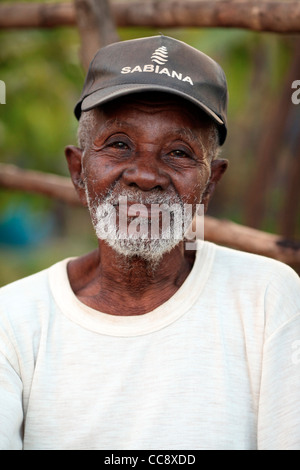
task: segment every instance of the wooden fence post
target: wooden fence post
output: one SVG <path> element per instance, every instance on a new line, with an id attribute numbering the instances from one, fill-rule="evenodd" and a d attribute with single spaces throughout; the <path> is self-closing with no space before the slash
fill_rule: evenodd
<path id="1" fill-rule="evenodd" d="M 74 0 L 78 28 L 81 40 L 81 47 L 80 56 L 81 62 L 85 70 L 87 70 L 88 66 L 98 49 L 113 42 L 117 42 L 119 39 L 112 16 L 108 0 Z"/>

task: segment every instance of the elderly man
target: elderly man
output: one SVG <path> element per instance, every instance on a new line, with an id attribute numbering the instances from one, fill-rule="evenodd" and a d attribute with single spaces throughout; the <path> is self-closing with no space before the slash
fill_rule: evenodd
<path id="1" fill-rule="evenodd" d="M 227 167 L 227 162 L 216 157 L 226 137 L 227 86 L 223 71 L 211 58 L 183 43 L 163 35 L 112 44 L 100 50 L 92 61 L 75 113 L 79 121 L 79 147 L 67 146 L 66 155 L 73 183 L 83 204 L 88 207 L 98 240 L 97 250 L 83 257 L 65 260 L 40 273 L 7 286 L 1 290 L 0 343 L 0 449 L 166 449 L 170 450 L 213 449 L 300 449 L 300 417 L 298 400 L 300 395 L 300 288 L 298 276 L 287 266 L 273 260 L 217 246 L 202 240 L 194 242 L 190 235 L 192 219 L 195 227 L 201 218 L 197 213 L 206 210 L 214 189 Z"/>

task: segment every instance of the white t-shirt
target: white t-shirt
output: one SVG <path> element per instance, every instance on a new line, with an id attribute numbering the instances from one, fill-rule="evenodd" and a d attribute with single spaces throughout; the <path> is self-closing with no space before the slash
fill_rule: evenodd
<path id="1" fill-rule="evenodd" d="M 300 279 L 291 268 L 274 260 L 221 247 L 204 241 L 199 249 L 192 271 L 175 295 L 158 308 L 144 315 L 119 317 L 99 312 L 84 305 L 76 298 L 69 284 L 65 260 L 39 273 L 6 286 L 0 290 L 0 449 L 56 450 L 87 449 L 181 450 L 212 449 L 300 449 Z"/>

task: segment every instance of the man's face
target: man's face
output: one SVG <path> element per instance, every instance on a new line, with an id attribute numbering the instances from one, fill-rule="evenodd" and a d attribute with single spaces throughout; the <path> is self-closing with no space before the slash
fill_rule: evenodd
<path id="1" fill-rule="evenodd" d="M 84 152 L 82 160 L 82 173 L 85 183 L 86 197 L 98 238 L 103 238 L 104 222 L 107 230 L 108 219 L 114 223 L 126 220 L 126 229 L 139 217 L 139 229 L 144 235 L 137 238 L 137 231 L 132 235 L 117 241 L 116 233 L 107 242 L 121 254 L 147 257 L 155 255 L 160 256 L 178 244 L 179 240 L 174 238 L 174 221 L 171 216 L 171 234 L 168 240 L 161 240 L 161 226 L 159 236 L 152 240 L 150 227 L 153 222 L 153 217 L 158 216 L 157 205 L 163 204 L 193 207 L 194 215 L 196 204 L 200 203 L 211 173 L 211 163 L 208 158 L 206 149 L 208 144 L 210 121 L 205 116 L 197 118 L 194 107 L 179 99 L 165 99 L 146 101 L 137 96 L 115 101 L 103 107 L 97 114 L 97 125 L 91 130 L 90 143 Z M 132 209 L 139 208 L 133 204 L 143 204 L 134 216 Z M 113 227 L 108 225 L 108 230 L 113 231 Z M 119 204 L 126 200 L 127 205 Z M 148 230 L 142 228 L 147 224 Z"/>

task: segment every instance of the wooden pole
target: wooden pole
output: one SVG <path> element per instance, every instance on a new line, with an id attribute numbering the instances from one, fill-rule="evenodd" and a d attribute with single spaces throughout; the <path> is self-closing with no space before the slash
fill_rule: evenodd
<path id="1" fill-rule="evenodd" d="M 300 39 L 297 39 L 294 44 L 294 54 L 287 74 L 281 89 L 281 93 L 276 102 L 270 104 L 270 112 L 266 115 L 262 138 L 255 157 L 256 159 L 255 172 L 249 184 L 246 204 L 245 209 L 245 223 L 252 227 L 259 228 L 264 216 L 266 209 L 266 196 L 270 182 L 275 172 L 280 156 L 280 148 L 285 130 L 285 124 L 291 109 L 293 105 L 291 101 L 291 85 L 293 81 L 299 74 L 300 60 Z"/>
<path id="2" fill-rule="evenodd" d="M 296 232 L 296 225 L 300 210 L 300 182 L 299 184 L 300 176 L 300 130 L 298 136 L 295 147 L 294 154 L 291 156 L 286 187 L 284 200 L 280 218 L 280 229 L 282 234 L 286 237 L 292 238 Z"/>
<path id="3" fill-rule="evenodd" d="M 296 1 L 291 2 L 253 1 L 241 2 L 228 0 L 195 2 L 191 1 L 152 1 L 148 1 L 111 3 L 111 11 L 116 25 L 124 27 L 133 26 L 144 26 L 158 28 L 189 27 L 219 27 L 238 28 L 279 33 L 300 33 L 300 2 Z M 73 3 L 5 3 L 0 6 L 0 29 L 17 28 L 41 28 L 76 25 L 76 20 L 75 8 Z"/>
<path id="4" fill-rule="evenodd" d="M 81 203 L 77 197 L 74 188 L 69 178 L 33 170 L 25 170 L 13 165 L 0 163 L 0 187 L 28 192 L 36 193 L 63 201 L 69 204 L 73 204 L 77 205 Z"/>
<path id="5" fill-rule="evenodd" d="M 81 39 L 81 50 L 80 55 L 81 63 L 86 71 L 97 50 L 104 46 L 114 42 L 117 42 L 119 39 L 112 16 L 108 0 L 75 0 L 76 15 L 78 28 Z"/>
<path id="6" fill-rule="evenodd" d="M 291 242 L 282 238 L 281 236 L 267 233 L 231 222 L 227 220 L 219 220 L 209 216 L 205 216 L 205 239 L 212 242 L 240 250 L 258 254 L 273 258 L 294 266 L 300 266 L 300 242 Z M 13 165 L 0 164 L 0 187 L 40 194 L 49 197 L 57 199 L 73 205 L 80 205 L 80 201 L 75 191 L 70 178 L 31 170 L 27 170 L 21 169 Z"/>
<path id="7" fill-rule="evenodd" d="M 3 3 L 0 7 L 0 28 L 5 29 L 18 28 L 47 28 L 65 26 L 74 26 L 76 23 L 76 14 L 74 5 L 71 3 L 27 3 Z"/>
<path id="8" fill-rule="evenodd" d="M 276 259 L 292 266 L 299 271 L 300 265 L 300 241 L 296 241 L 290 240 L 278 235 L 265 232 L 235 223 L 228 220 L 220 220 L 209 216 L 205 216 L 204 228 L 205 239 L 212 242 L 235 249 L 269 257 Z"/>

